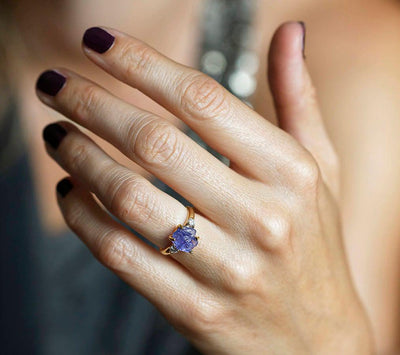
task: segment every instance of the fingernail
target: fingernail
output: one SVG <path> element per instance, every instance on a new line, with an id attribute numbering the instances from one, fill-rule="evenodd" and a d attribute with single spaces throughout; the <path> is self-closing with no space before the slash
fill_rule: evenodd
<path id="1" fill-rule="evenodd" d="M 66 78 L 62 75 L 52 70 L 48 70 L 48 71 L 43 72 L 39 77 L 36 84 L 36 88 L 41 91 L 48 95 L 55 96 L 61 89 L 64 85 L 66 81 Z"/>
<path id="2" fill-rule="evenodd" d="M 73 185 L 69 179 L 67 178 L 65 178 L 58 182 L 56 189 L 57 191 L 63 199 L 67 194 L 68 194 L 73 187 Z"/>
<path id="3" fill-rule="evenodd" d="M 302 52 L 304 60 L 306 58 L 305 53 L 305 48 L 306 32 L 306 26 L 304 22 L 302 21 L 297 22 L 301 25 L 303 33 L 302 42 Z"/>
<path id="4" fill-rule="evenodd" d="M 86 30 L 83 37 L 83 42 L 85 46 L 101 54 L 107 51 L 112 45 L 114 43 L 115 37 L 110 34 L 104 30 L 98 27 L 93 27 Z"/>
<path id="5" fill-rule="evenodd" d="M 67 132 L 63 127 L 58 124 L 54 123 L 45 127 L 43 131 L 43 138 L 53 149 L 57 149 L 64 137 L 66 136 Z"/>

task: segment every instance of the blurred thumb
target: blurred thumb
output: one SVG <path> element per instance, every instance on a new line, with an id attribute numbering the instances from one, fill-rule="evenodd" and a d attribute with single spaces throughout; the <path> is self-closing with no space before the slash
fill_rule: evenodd
<path id="1" fill-rule="evenodd" d="M 312 154 L 319 166 L 324 179 L 333 194 L 338 198 L 339 190 L 339 175 L 337 157 L 335 151 L 326 131 L 320 112 L 315 90 L 313 85 L 304 60 L 305 26 L 303 22 L 290 22 L 282 25 L 275 31 L 270 47 L 268 59 L 268 77 L 278 120 L 279 127 L 291 135 Z"/>

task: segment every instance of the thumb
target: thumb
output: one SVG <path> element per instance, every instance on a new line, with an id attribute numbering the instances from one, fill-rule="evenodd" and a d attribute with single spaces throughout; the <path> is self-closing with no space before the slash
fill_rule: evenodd
<path id="1" fill-rule="evenodd" d="M 305 26 L 303 22 L 291 22 L 281 25 L 276 31 L 271 42 L 268 60 L 268 77 L 278 120 L 279 127 L 291 135 L 312 154 L 319 166 L 324 179 L 333 194 L 338 198 L 339 190 L 339 171 L 336 153 L 326 131 L 317 100 L 316 93 L 304 60 Z"/>

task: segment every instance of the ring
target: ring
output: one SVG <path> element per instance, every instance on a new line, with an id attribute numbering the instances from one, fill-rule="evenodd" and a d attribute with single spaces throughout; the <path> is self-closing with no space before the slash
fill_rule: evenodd
<path id="1" fill-rule="evenodd" d="M 171 245 L 164 249 L 161 249 L 160 252 L 164 255 L 168 255 L 176 253 L 180 251 L 188 253 L 192 253 L 193 248 L 197 246 L 199 237 L 196 235 L 195 224 L 194 219 L 195 215 L 193 207 L 186 206 L 188 212 L 187 217 L 183 225 L 178 225 L 174 230 L 168 237 L 169 240 L 172 241 Z"/>

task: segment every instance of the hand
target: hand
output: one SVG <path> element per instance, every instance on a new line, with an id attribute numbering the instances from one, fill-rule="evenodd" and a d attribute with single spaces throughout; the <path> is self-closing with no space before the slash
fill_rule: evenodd
<path id="1" fill-rule="evenodd" d="M 144 178 L 116 162 L 76 127 L 66 122 L 50 125 L 44 131 L 47 151 L 72 177 L 58 184 L 58 201 L 66 222 L 100 261 L 153 303 L 177 329 L 205 354 L 368 354 L 371 350 L 368 323 L 351 282 L 342 244 L 339 215 L 335 201 L 339 196 L 337 159 L 324 128 L 310 79 L 302 56 L 303 28 L 299 23 L 288 23 L 278 29 L 271 44 L 269 59 L 269 77 L 280 127 L 275 127 L 207 76 L 168 59 L 144 43 L 112 29 L 86 31 L 84 52 L 93 62 L 118 79 L 140 90 L 186 123 L 217 151 L 231 160 L 231 166 L 227 167 L 161 117 L 128 104 L 92 82 L 66 69 L 43 73 L 37 84 L 37 94 L 43 102 L 111 143 L 127 156 L 170 186 L 196 207 L 196 229 L 201 238 L 192 254 L 182 252 L 166 256 L 135 237 L 100 207 L 90 192 L 94 194 L 110 212 L 159 247 L 164 248 L 169 244 L 167 237 L 186 218 L 187 210 L 181 203 L 155 187 Z"/>

